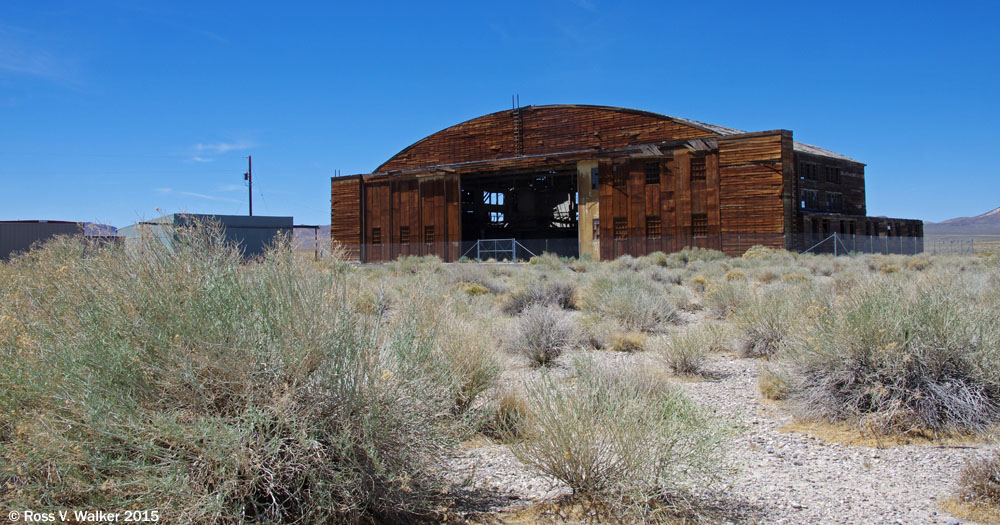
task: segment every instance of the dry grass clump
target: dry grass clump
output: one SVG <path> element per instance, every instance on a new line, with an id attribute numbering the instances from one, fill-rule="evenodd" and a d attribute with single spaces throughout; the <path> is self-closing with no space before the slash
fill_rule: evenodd
<path id="1" fill-rule="evenodd" d="M 421 273 L 439 273 L 443 272 L 445 267 L 441 259 L 435 255 L 428 255 L 426 256 L 402 256 L 386 265 L 389 272 L 396 276 L 400 276 L 415 275 Z"/>
<path id="2" fill-rule="evenodd" d="M 528 307 L 517 319 L 508 342 L 508 349 L 525 357 L 534 365 L 543 366 L 550 363 L 565 351 L 579 343 L 576 324 L 567 312 L 552 306 L 535 304 Z"/>
<path id="3" fill-rule="evenodd" d="M 668 297 L 668 290 L 635 273 L 614 273 L 593 280 L 582 293 L 581 307 L 585 310 L 601 316 L 616 319 L 627 329 L 638 331 L 654 331 L 662 329 L 665 325 L 679 320 L 677 309 Z"/>
<path id="4" fill-rule="evenodd" d="M 532 305 L 548 305 L 570 310 L 576 306 L 575 296 L 576 292 L 576 285 L 573 281 L 559 277 L 551 277 L 543 273 L 534 278 L 530 277 L 506 296 L 502 306 L 503 311 L 509 314 L 517 314 L 522 312 Z"/>
<path id="5" fill-rule="evenodd" d="M 528 415 L 528 406 L 525 397 L 519 392 L 508 388 L 490 408 L 490 417 L 484 424 L 481 431 L 487 437 L 508 444 L 516 442 L 523 437 L 524 429 Z"/>
<path id="6" fill-rule="evenodd" d="M 782 349 L 790 332 L 795 314 L 795 306 L 789 296 L 791 290 L 781 287 L 762 291 L 752 295 L 750 299 L 735 312 L 735 325 L 740 334 L 740 353 L 746 357 L 771 357 Z"/>
<path id="7" fill-rule="evenodd" d="M 986 504 L 995 507 L 1000 507 L 1000 451 L 994 450 L 991 454 L 971 460 L 965 465 L 960 473 L 958 481 L 959 487 L 958 496 L 963 502 Z"/>
<path id="8" fill-rule="evenodd" d="M 711 348 L 710 334 L 705 329 L 690 329 L 668 336 L 654 339 L 650 346 L 667 368 L 677 374 L 684 375 L 699 375 L 703 373 L 707 356 Z"/>
<path id="9" fill-rule="evenodd" d="M 479 293 L 469 295 L 479 295 L 484 288 L 487 293 L 496 294 L 506 293 L 507 289 L 506 285 L 493 268 L 479 263 L 470 262 L 464 263 L 448 265 L 446 270 L 451 282 L 461 286 L 467 291 L 474 290 Z"/>
<path id="10" fill-rule="evenodd" d="M 791 379 L 786 372 L 773 367 L 761 367 L 757 382 L 758 390 L 764 398 L 771 400 L 778 401 L 787 399 L 792 390 L 791 383 Z"/>
<path id="11" fill-rule="evenodd" d="M 168 521 L 207 523 L 250 521 L 277 522 L 401 521 L 431 514 L 443 483 L 434 473 L 441 449 L 452 442 L 456 385 L 438 370 L 449 370 L 436 344 L 438 333 L 417 331 L 411 323 L 386 324 L 376 312 L 359 311 L 349 299 L 344 272 L 320 271 L 280 247 L 256 262 L 245 262 L 216 229 L 177 229 L 171 250 L 153 238 L 132 246 L 85 249 L 82 239 L 52 243 L 20 260 L 0 290 L 0 317 L 5 327 L 0 354 L 0 502 L 5 508 L 29 508 L 41 511 L 70 508 L 160 508 Z"/>
<path id="12" fill-rule="evenodd" d="M 745 280 L 724 280 L 710 283 L 706 289 L 702 304 L 706 309 L 720 319 L 727 318 L 751 300 L 753 293 L 752 286 Z"/>
<path id="13" fill-rule="evenodd" d="M 621 352 L 627 352 L 629 353 L 642 351 L 645 349 L 648 338 L 645 333 L 631 331 L 617 333 L 611 336 L 608 348 L 610 351 Z"/>
<path id="14" fill-rule="evenodd" d="M 995 373 L 1000 365 L 1000 306 L 987 299 L 982 287 L 985 280 L 945 274 L 910 282 L 874 276 L 839 299 L 831 310 L 817 317 L 815 329 L 796 346 L 791 369 L 795 376 L 793 398 L 801 416 L 814 419 L 854 422 L 876 432 L 951 431 L 983 431 L 1000 420 L 1000 380 Z"/>
<path id="15" fill-rule="evenodd" d="M 664 507 L 676 506 L 679 489 L 710 481 L 717 473 L 725 433 L 720 425 L 711 419 L 707 411 L 695 405 L 666 383 L 648 375 L 613 373 L 598 369 L 591 362 L 576 362 L 578 377 L 572 384 L 561 384 L 548 375 L 526 389 L 530 417 L 526 420 L 523 440 L 512 445 L 512 453 L 525 464 L 568 485 L 576 495 L 604 502 L 629 519 L 646 520 Z"/>

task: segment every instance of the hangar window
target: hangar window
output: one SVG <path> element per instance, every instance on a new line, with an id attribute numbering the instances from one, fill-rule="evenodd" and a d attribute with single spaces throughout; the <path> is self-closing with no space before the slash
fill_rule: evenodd
<path id="1" fill-rule="evenodd" d="M 490 212 L 490 222 L 495 224 L 504 222 L 504 213 L 500 212 Z"/>
<path id="2" fill-rule="evenodd" d="M 401 226 L 399 230 L 399 242 L 402 244 L 408 244 L 410 241 L 410 230 L 408 226 Z"/>
<path id="3" fill-rule="evenodd" d="M 501 192 L 484 192 L 484 204 L 495 205 L 504 205 L 504 194 Z"/>
<path id="4" fill-rule="evenodd" d="M 661 238 L 661 220 L 659 216 L 646 216 L 646 237 L 652 239 L 657 239 Z"/>
<path id="5" fill-rule="evenodd" d="M 371 233 L 371 241 L 373 245 L 378 245 L 382 243 L 381 228 L 372 228 Z"/>
<path id="6" fill-rule="evenodd" d="M 801 190 L 801 208 L 808 209 L 814 209 L 818 207 L 818 192 L 815 190 Z"/>
<path id="7" fill-rule="evenodd" d="M 435 231 L 434 226 L 425 226 L 424 231 L 424 243 L 431 243 L 435 242 Z"/>
<path id="8" fill-rule="evenodd" d="M 617 217 L 613 219 L 613 233 L 614 239 L 618 240 L 627 239 L 627 222 L 625 218 Z"/>
<path id="9" fill-rule="evenodd" d="M 697 157 L 692 157 L 690 165 L 691 167 L 691 180 L 706 180 L 706 160 L 704 156 L 699 156 Z"/>
<path id="10" fill-rule="evenodd" d="M 842 209 L 843 201 L 843 197 L 841 193 L 830 192 L 826 194 L 826 205 L 828 210 L 833 211 L 839 211 Z"/>
<path id="11" fill-rule="evenodd" d="M 800 175 L 800 179 L 817 180 L 817 168 L 816 164 L 805 162 L 800 162 L 799 167 Z"/>
<path id="12" fill-rule="evenodd" d="M 707 237 L 708 233 L 708 225 L 707 214 L 692 214 L 692 233 L 694 237 Z"/>
<path id="13" fill-rule="evenodd" d="M 599 222 L 599 218 L 594 218 L 593 221 L 593 240 L 599 240 L 600 235 Z"/>
<path id="14" fill-rule="evenodd" d="M 595 167 L 591 169 L 591 189 L 594 190 L 598 189 L 599 179 L 599 169 Z"/>
<path id="15" fill-rule="evenodd" d="M 647 162 L 645 165 L 645 181 L 647 185 L 652 184 L 659 184 L 660 180 L 660 167 L 658 162 Z"/>

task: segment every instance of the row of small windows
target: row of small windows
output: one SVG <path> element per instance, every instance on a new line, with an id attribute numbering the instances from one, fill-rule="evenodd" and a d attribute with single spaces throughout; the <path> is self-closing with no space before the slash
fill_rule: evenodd
<path id="1" fill-rule="evenodd" d="M 818 165 L 810 162 L 799 162 L 799 176 L 801 180 L 819 180 L 818 171 Z M 832 183 L 841 183 L 841 168 L 834 166 L 823 166 L 824 181 Z"/>
<path id="2" fill-rule="evenodd" d="M 816 209 L 820 208 L 819 192 L 815 190 L 802 189 L 800 199 L 800 207 L 804 209 Z M 836 192 L 825 192 L 825 209 L 833 211 L 840 211 L 843 207 L 843 197 L 842 193 Z"/>
<path id="3" fill-rule="evenodd" d="M 399 226 L 399 244 L 408 244 L 411 242 L 410 235 L 410 228 L 407 226 Z M 370 237 L 372 245 L 380 245 L 383 243 L 381 227 L 375 227 L 371 229 Z M 431 243 L 435 242 L 435 230 L 434 226 L 424 226 L 424 243 Z"/>
<path id="4" fill-rule="evenodd" d="M 707 169 L 706 164 L 706 157 L 702 156 L 693 156 L 690 160 L 690 170 L 691 180 L 706 180 Z M 645 181 L 646 185 L 659 184 L 661 180 L 661 163 L 653 161 L 645 163 L 644 167 Z M 627 185 L 628 177 L 627 169 L 619 169 L 619 165 L 612 165 L 612 173 L 611 182 L 613 187 L 618 188 L 623 188 Z M 598 168 L 592 168 L 591 173 L 591 189 L 598 189 L 599 179 L 599 173 Z"/>
<path id="5" fill-rule="evenodd" d="M 645 227 L 646 238 L 651 239 L 658 239 L 662 238 L 662 224 L 660 216 L 647 216 Z M 706 237 L 708 234 L 708 223 L 707 214 L 692 214 L 692 235 L 695 237 Z M 627 219 L 622 217 L 615 217 L 613 220 L 613 226 L 612 230 L 613 238 L 617 240 L 625 240 L 628 236 Z M 600 240 L 600 225 L 599 218 L 593 218 L 593 240 Z"/>

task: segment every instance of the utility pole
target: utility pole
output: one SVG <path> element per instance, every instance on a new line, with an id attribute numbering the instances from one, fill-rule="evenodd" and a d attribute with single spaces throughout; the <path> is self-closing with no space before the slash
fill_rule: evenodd
<path id="1" fill-rule="evenodd" d="M 253 216 L 252 207 L 252 161 L 251 156 L 248 156 L 248 171 L 244 175 L 244 180 L 248 182 L 249 206 L 249 216 Z"/>

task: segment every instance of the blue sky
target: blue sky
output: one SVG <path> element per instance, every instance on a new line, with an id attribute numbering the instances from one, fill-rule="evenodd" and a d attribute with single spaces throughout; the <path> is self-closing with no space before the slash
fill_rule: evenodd
<path id="1" fill-rule="evenodd" d="M 329 177 L 335 172 L 366 173 L 412 142 L 447 126 L 510 106 L 510 94 L 519 93 L 522 105 L 573 103 L 631 107 L 748 130 L 791 129 L 796 138 L 866 162 L 868 214 L 934 220 L 981 213 L 1000 206 L 998 95 L 1000 91 L 1000 10 L 991 2 L 955 2 L 926 7 L 916 3 L 617 2 L 595 0 L 483 3 L 362 2 L 342 3 L 78 1 L 4 0 L 0 9 L 0 219 L 53 219 L 99 221 L 121 226 L 165 212 L 246 213 L 245 156 L 254 156 L 254 213 L 294 216 L 297 223 L 329 223 Z"/>

